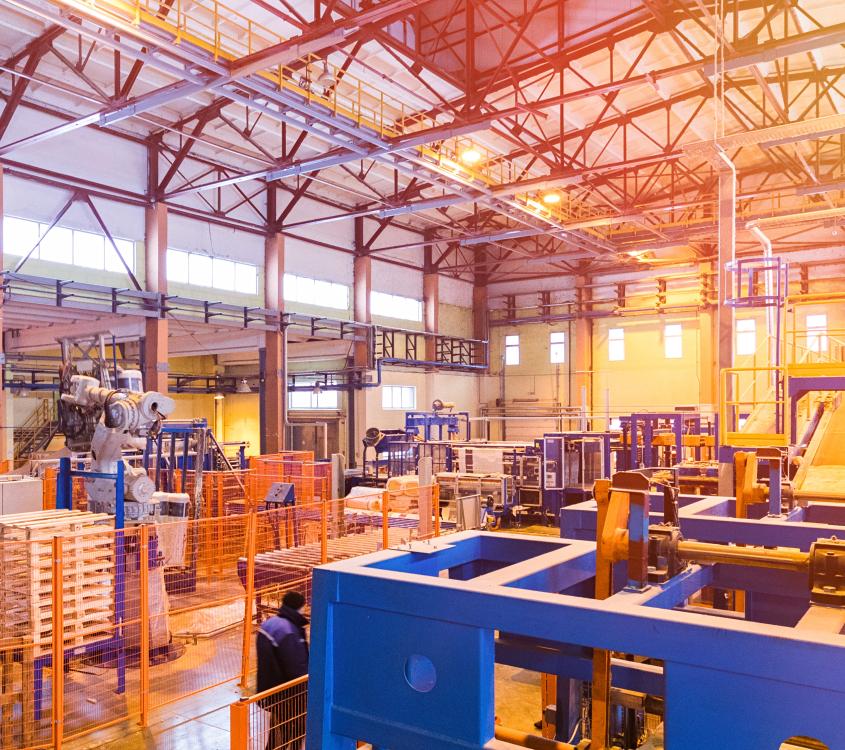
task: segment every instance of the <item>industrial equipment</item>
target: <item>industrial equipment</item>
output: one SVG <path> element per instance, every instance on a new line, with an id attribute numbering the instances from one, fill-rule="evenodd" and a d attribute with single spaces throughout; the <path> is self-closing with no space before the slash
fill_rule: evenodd
<path id="1" fill-rule="evenodd" d="M 685 529 L 683 503 L 676 511 L 674 487 L 652 494 L 653 481 L 638 472 L 621 472 L 597 484 L 597 536 L 592 541 L 470 532 L 328 565 L 315 570 L 307 749 L 352 746 L 356 740 L 389 747 L 488 748 L 494 738 L 508 735 L 495 721 L 494 666 L 496 662 L 557 675 L 557 739 L 562 742 L 589 739 L 593 749 L 616 747 L 632 750 L 662 733 L 668 750 L 777 748 L 794 737 L 813 738 L 819 747 L 839 748 L 845 735 L 845 689 L 841 681 L 845 652 L 845 527 L 805 530 L 802 544 L 782 544 L 778 537 L 789 521 L 740 520 L 733 531 L 747 530 L 741 546 L 700 537 L 693 540 Z M 745 603 L 730 610 L 707 604 L 707 590 L 743 591 Z M 355 688 L 364 669 L 375 676 L 366 692 Z M 662 510 L 653 514 L 652 498 Z"/>
<path id="2" fill-rule="evenodd" d="M 43 510 L 43 482 L 39 478 L 17 475 L 5 475 L 0 477 L 0 515 L 8 515 L 33 512 Z"/>
<path id="3" fill-rule="evenodd" d="M 417 411 L 408 411 L 405 415 L 405 432 L 408 437 L 427 441 L 460 440 L 469 441 L 471 437 L 470 417 L 468 412 L 454 412 L 454 403 L 434 400 L 431 412 Z M 464 427 L 462 436 L 460 435 L 462 421 Z"/>
<path id="4" fill-rule="evenodd" d="M 512 476 L 504 473 L 480 473 L 438 472 L 434 477 L 440 489 L 440 511 L 443 518 L 448 521 L 458 522 L 461 512 L 461 499 L 468 497 L 480 497 L 482 513 L 480 525 L 489 524 L 498 526 L 503 518 L 508 517 L 514 505 L 515 490 Z"/>

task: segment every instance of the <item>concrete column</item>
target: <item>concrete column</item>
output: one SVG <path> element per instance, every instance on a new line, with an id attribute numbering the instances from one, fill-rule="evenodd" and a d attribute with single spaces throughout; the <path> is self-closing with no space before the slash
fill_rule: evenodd
<path id="1" fill-rule="evenodd" d="M 699 332 L 699 403 L 702 410 L 718 411 L 718 380 L 719 376 L 716 352 L 718 345 L 716 318 L 717 314 L 717 307 L 708 305 L 698 314 Z M 709 275 L 713 268 L 710 263 L 703 263 L 699 266 L 702 288 L 706 290 L 709 286 Z"/>
<path id="2" fill-rule="evenodd" d="M 427 333 L 439 333 L 439 273 L 425 273 L 423 283 L 424 317 L 425 329 Z M 436 342 L 434 337 L 426 337 L 426 359 L 433 362 L 436 358 Z"/>
<path id="3" fill-rule="evenodd" d="M 591 309 L 591 291 L 587 286 L 590 280 L 586 277 L 578 277 L 576 284 L 577 316 L 574 327 L 574 341 L 570 342 L 574 372 L 573 390 L 569 395 L 569 406 L 580 406 L 585 405 L 588 412 L 592 412 L 593 402 L 592 354 L 593 348 L 593 330 L 592 319 L 586 315 Z"/>
<path id="4" fill-rule="evenodd" d="M 475 246 L 473 274 L 473 295 L 472 299 L 473 309 L 473 339 L 490 341 L 488 286 L 487 245 L 482 245 Z M 489 351 L 488 353 L 488 365 L 489 363 Z"/>
<path id="5" fill-rule="evenodd" d="M 5 461 L 13 456 L 13 431 L 9 424 L 12 420 L 12 411 L 8 402 L 9 397 L 4 381 L 0 380 L 0 461 Z M 3 233 L 4 197 L 3 193 L 4 177 L 2 164 L 0 167 L 0 269 L 2 269 L 4 260 Z M 0 294 L 0 365 L 5 364 L 5 335 L 3 327 L 3 298 Z"/>
<path id="6" fill-rule="evenodd" d="M 275 453 L 285 449 L 285 429 L 287 398 L 287 367 L 284 337 L 280 328 L 265 332 L 265 372 L 262 409 L 263 413 L 265 452 Z M 272 232 L 265 238 L 264 285 L 265 308 L 282 313 L 284 308 L 283 293 L 284 259 L 284 237 L 280 233 Z"/>
<path id="7" fill-rule="evenodd" d="M 367 422 L 367 395 L 370 391 L 365 389 L 349 392 L 348 399 L 347 424 L 350 466 L 357 466 L 360 462 L 362 455 L 361 437 L 369 426 Z M 372 259 L 367 256 L 357 256 L 354 261 L 353 272 L 353 317 L 355 321 L 363 323 L 372 323 L 370 297 L 372 286 Z M 368 367 L 370 363 L 369 341 L 360 341 L 355 343 L 353 354 L 353 364 L 357 367 Z M 363 231 L 362 220 L 356 218 L 356 247 L 360 247 Z"/>
<path id="8" fill-rule="evenodd" d="M 370 304 L 370 297 L 372 286 L 372 259 L 368 256 L 355 257 L 353 269 L 353 317 L 356 322 L 367 323 L 372 322 Z M 354 351 L 355 366 L 364 367 L 368 364 L 369 353 L 366 342 L 357 342 Z"/>
<path id="9" fill-rule="evenodd" d="M 156 202 L 146 208 L 145 215 L 145 247 L 144 258 L 146 290 L 163 294 L 167 294 L 167 278 L 166 261 L 168 242 L 168 226 L 167 207 L 162 203 Z M 165 394 L 168 389 L 168 320 L 163 317 L 145 319 L 144 366 L 144 387 L 148 390 L 155 390 Z"/>

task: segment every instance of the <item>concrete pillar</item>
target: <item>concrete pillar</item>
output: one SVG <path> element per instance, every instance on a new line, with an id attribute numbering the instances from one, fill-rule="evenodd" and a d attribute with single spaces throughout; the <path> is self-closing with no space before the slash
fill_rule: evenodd
<path id="1" fill-rule="evenodd" d="M 473 338 L 480 340 L 489 340 L 488 289 L 486 285 L 479 285 L 476 281 L 476 285 L 473 288 Z"/>
<path id="2" fill-rule="evenodd" d="M 372 286 L 372 259 L 368 256 L 355 257 L 353 269 L 353 317 L 356 322 L 371 323 L 370 297 Z M 364 367 L 368 366 L 369 356 L 367 342 L 356 342 L 354 353 L 355 366 Z"/>
<path id="3" fill-rule="evenodd" d="M 701 411 L 711 411 L 715 413 L 718 409 L 718 380 L 719 376 L 716 350 L 718 346 L 717 325 L 716 320 L 718 307 L 707 305 L 698 313 L 699 335 L 699 402 Z M 702 289 L 707 290 L 710 284 L 710 276 L 713 266 L 709 263 L 702 263 L 699 267 Z M 702 293 L 702 302 L 706 303 L 705 295 Z"/>
<path id="4" fill-rule="evenodd" d="M 592 412 L 593 402 L 592 354 L 593 350 L 593 330 L 592 319 L 586 315 L 591 309 L 591 289 L 587 288 L 590 280 L 586 277 L 579 277 L 576 282 L 577 316 L 574 327 L 574 340 L 570 344 L 574 369 L 573 390 L 569 395 L 569 406 L 586 406 L 587 412 Z"/>
<path id="5" fill-rule="evenodd" d="M 166 260 L 168 243 L 167 208 L 163 203 L 155 202 L 145 209 L 145 250 L 144 255 L 145 277 L 145 290 L 165 295 L 167 292 L 167 279 Z M 144 389 L 168 393 L 168 320 L 163 317 L 145 319 L 144 363 Z"/>
<path id="6" fill-rule="evenodd" d="M 8 423 L 12 421 L 12 411 L 7 401 L 9 397 L 4 380 L 0 380 L 0 461 L 5 461 L 13 456 L 13 431 Z M 4 210 L 3 193 L 4 174 L 2 165 L 0 165 L 0 269 L 2 269 L 4 260 L 3 235 L 3 214 Z M 3 326 L 3 298 L 0 294 L 0 365 L 5 364 L 5 336 Z"/>
<path id="7" fill-rule="evenodd" d="M 423 283 L 424 315 L 425 329 L 427 333 L 439 333 L 439 273 L 425 273 Z M 436 341 L 434 336 L 426 337 L 426 361 L 436 361 Z"/>
<path id="8" fill-rule="evenodd" d="M 285 449 L 285 429 L 287 398 L 287 367 L 284 337 L 280 328 L 265 332 L 265 360 L 263 400 L 259 407 L 263 412 L 264 436 L 264 450 L 268 453 L 275 453 Z M 280 233 L 272 232 L 265 239 L 265 287 L 264 292 L 266 308 L 280 313 L 284 310 L 283 291 L 284 261 L 284 237 Z"/>
<path id="9" fill-rule="evenodd" d="M 362 457 L 361 438 L 368 427 L 366 406 L 368 390 L 364 389 L 349 392 L 348 397 L 347 423 L 350 466 L 358 466 Z M 372 285 L 372 259 L 365 255 L 360 255 L 355 258 L 353 268 L 353 319 L 361 323 L 372 323 L 370 300 Z M 353 351 L 353 363 L 355 367 L 370 367 L 370 358 L 369 341 L 357 341 Z M 355 227 L 356 249 L 361 248 L 363 241 L 363 223 L 361 219 L 355 219 Z"/>

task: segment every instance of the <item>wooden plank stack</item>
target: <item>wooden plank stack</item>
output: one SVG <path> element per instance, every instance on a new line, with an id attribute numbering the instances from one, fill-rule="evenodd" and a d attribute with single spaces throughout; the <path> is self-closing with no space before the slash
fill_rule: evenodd
<path id="1" fill-rule="evenodd" d="M 52 545 L 54 536 L 63 536 L 63 593 L 65 649 L 75 648 L 106 639 L 111 636 L 114 599 L 114 574 L 115 566 L 113 516 L 79 511 L 49 510 L 0 517 L 0 638 L 17 638 L 34 645 L 33 658 L 50 653 L 53 628 L 52 593 Z"/>

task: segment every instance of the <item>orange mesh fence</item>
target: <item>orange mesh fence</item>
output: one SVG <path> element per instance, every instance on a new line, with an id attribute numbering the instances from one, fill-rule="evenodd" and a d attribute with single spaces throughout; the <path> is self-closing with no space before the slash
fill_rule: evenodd
<path id="1" fill-rule="evenodd" d="M 113 530 L 110 516 L 107 525 L 99 529 L 90 527 L 56 537 L 57 563 L 53 573 L 54 601 L 51 617 L 57 632 L 53 640 L 53 663 L 62 665 L 55 673 L 53 709 L 61 719 L 60 729 L 63 739 L 70 739 L 124 720 L 139 712 L 140 685 L 139 664 L 142 603 L 141 598 L 140 529 Z"/>
<path id="2" fill-rule="evenodd" d="M 170 703 L 238 678 L 242 671 L 242 634 L 245 617 L 245 588 L 239 575 L 238 564 L 244 553 L 248 529 L 252 523 L 251 513 L 198 520 L 181 520 L 156 526 L 156 539 L 161 557 L 161 572 L 167 604 L 167 616 L 158 632 L 151 635 L 151 654 L 150 679 L 155 688 L 150 699 L 151 708 Z"/>
<path id="3" fill-rule="evenodd" d="M 308 678 L 305 676 L 253 696 L 243 698 L 230 706 L 230 729 L 232 750 L 282 750 L 302 747 L 306 729 Z"/>
<path id="4" fill-rule="evenodd" d="M 51 510 L 56 508 L 57 490 L 57 480 L 59 470 L 57 466 L 49 466 L 44 469 L 42 477 L 43 485 L 43 510 Z M 73 508 L 83 510 L 87 509 L 87 495 L 83 478 L 75 476 L 71 479 L 73 489 L 72 493 L 73 503 Z"/>
<path id="5" fill-rule="evenodd" d="M 2 727 L 0 731 L 0 747 L 9 748 L 46 747 L 52 744 L 50 698 L 52 691 L 52 673 L 45 670 L 44 663 L 51 655 L 49 623 L 41 622 L 41 600 L 48 609 L 52 601 L 50 586 L 52 563 L 52 541 L 31 540 L 27 532 L 0 525 L 0 679 L 0 695 L 2 699 Z M 30 562 L 46 557 L 41 570 L 34 577 L 30 572 Z"/>
<path id="6" fill-rule="evenodd" d="M 331 490 L 331 467 L 329 462 L 315 462 L 311 452 L 302 451 L 250 457 L 250 495 L 254 501 L 254 507 L 259 510 L 264 509 L 264 501 L 273 485 L 280 482 L 293 484 L 296 502 L 301 505 L 329 499 Z"/>
<path id="7" fill-rule="evenodd" d="M 245 686 L 254 664 L 254 626 L 277 608 L 285 591 L 299 589 L 311 600 L 311 573 L 318 564 L 364 554 L 424 536 L 425 494 L 436 492 L 432 487 L 363 494 L 356 508 L 341 499 L 191 520 L 183 519 L 114 530 L 112 516 L 60 510 L 0 517 L 0 740 L 4 749 L 52 747 L 59 736 L 68 740 L 131 717 L 146 725 L 151 711 L 234 680 Z M 282 714 L 260 708 L 262 743 Z M 433 516 L 428 533 L 438 533 Z"/>
<path id="8" fill-rule="evenodd" d="M 203 518 L 218 517 L 235 513 L 242 513 L 252 507 L 250 470 L 235 470 L 231 471 L 202 471 L 202 505 L 199 516 Z M 196 474 L 193 470 L 185 473 L 184 490 L 193 501 L 195 488 Z M 182 470 L 175 472 L 176 491 L 182 491 Z"/>

